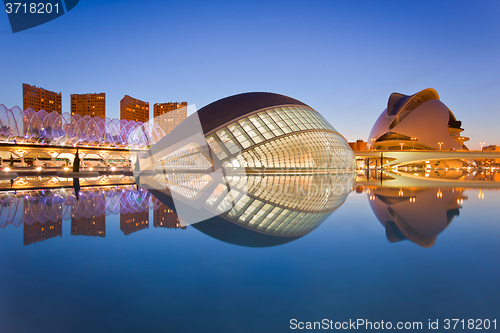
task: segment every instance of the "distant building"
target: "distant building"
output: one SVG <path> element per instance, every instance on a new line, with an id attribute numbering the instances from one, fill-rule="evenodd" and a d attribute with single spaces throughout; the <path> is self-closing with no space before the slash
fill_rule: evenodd
<path id="1" fill-rule="evenodd" d="M 179 228 L 182 229 L 186 229 L 186 226 L 181 226 L 177 214 L 164 204 L 162 204 L 158 209 L 154 210 L 153 215 L 153 223 L 154 227 L 166 228 L 175 229 Z"/>
<path id="2" fill-rule="evenodd" d="M 500 147 L 499 147 L 496 145 L 488 145 L 490 146 L 486 146 L 482 147 L 482 151 L 485 152 L 500 152 Z M 500 164 L 500 159 L 496 159 L 492 160 L 485 160 L 486 164 L 492 164 L 492 163 L 496 165 Z M 484 162 L 483 165 L 485 164 Z"/>
<path id="3" fill-rule="evenodd" d="M 178 103 L 176 102 L 171 102 L 167 103 L 154 103 L 154 122 L 160 126 L 167 135 L 171 131 L 187 117 L 187 102 Z"/>
<path id="4" fill-rule="evenodd" d="M 144 212 L 122 213 L 120 215 L 120 229 L 126 236 L 132 233 L 149 227 L 149 211 L 142 211 Z"/>
<path id="5" fill-rule="evenodd" d="M 499 147 L 496 145 L 488 145 L 490 146 L 486 146 L 482 147 L 482 151 L 485 152 L 500 152 L 500 147 Z"/>
<path id="6" fill-rule="evenodd" d="M 23 83 L 23 110 L 30 108 L 35 111 L 44 110 L 48 113 L 55 111 L 62 114 L 62 94 L 58 93 L 34 86 L 27 84 Z"/>
<path id="7" fill-rule="evenodd" d="M 105 93 L 90 93 L 86 94 L 71 94 L 71 116 L 78 114 L 82 116 L 88 115 L 92 117 L 98 116 L 102 118 L 106 118 L 105 105 Z"/>
<path id="8" fill-rule="evenodd" d="M 355 142 L 348 142 L 349 145 L 353 151 L 365 151 L 367 147 L 367 142 L 365 142 L 362 140 L 358 140 Z"/>
<path id="9" fill-rule="evenodd" d="M 149 120 L 149 102 L 145 102 L 138 99 L 133 98 L 129 95 L 125 95 L 123 99 L 120 102 L 120 119 L 130 120 L 136 121 L 136 122 L 140 121 L 144 123 Z"/>
<path id="10" fill-rule="evenodd" d="M 95 236 L 96 237 L 105 237 L 105 221 L 106 215 L 102 215 L 100 216 L 96 216 L 76 218 L 72 217 L 71 220 L 71 235 Z"/>
<path id="11" fill-rule="evenodd" d="M 34 224 L 23 223 L 23 245 L 28 245 L 45 240 L 59 236 L 62 237 L 62 219 L 55 222 L 52 221 L 48 221 L 44 223 L 38 222 L 32 223 Z"/>

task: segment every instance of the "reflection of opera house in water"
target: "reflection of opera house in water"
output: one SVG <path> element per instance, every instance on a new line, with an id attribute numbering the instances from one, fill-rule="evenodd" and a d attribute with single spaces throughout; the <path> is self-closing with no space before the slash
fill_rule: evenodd
<path id="1" fill-rule="evenodd" d="M 367 194 L 371 208 L 378 219 L 386 229 L 386 235 L 388 240 L 392 243 L 404 240 L 408 240 L 423 247 L 430 247 L 434 245 L 438 234 L 444 231 L 452 221 L 454 217 L 459 215 L 459 210 L 464 199 L 468 199 L 462 193 L 461 189 L 447 188 L 442 189 L 432 188 L 427 189 L 399 188 L 380 188 L 374 187 L 367 190 Z"/>

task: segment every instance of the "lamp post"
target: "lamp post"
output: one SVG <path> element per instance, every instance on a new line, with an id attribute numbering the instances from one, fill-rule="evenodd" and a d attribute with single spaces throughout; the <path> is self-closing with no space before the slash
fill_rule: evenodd
<path id="1" fill-rule="evenodd" d="M 484 142 L 480 142 L 481 147 L 481 151 L 482 151 L 483 145 L 486 143 Z"/>
<path id="2" fill-rule="evenodd" d="M 403 144 L 402 142 L 400 143 L 401 147 L 401 151 L 403 151 L 404 142 Z"/>
<path id="3" fill-rule="evenodd" d="M 411 139 L 413 143 L 413 151 L 415 148 L 415 142 L 417 139 L 418 138 L 414 138 L 412 137 Z"/>
<path id="4" fill-rule="evenodd" d="M 439 147 L 440 145 L 440 150 L 441 150 L 443 142 L 438 142 Z"/>
<path id="5" fill-rule="evenodd" d="M 461 150 L 463 150 L 464 149 L 463 144 L 463 143 L 465 139 L 464 137 L 459 137 L 460 142 L 461 146 Z"/>

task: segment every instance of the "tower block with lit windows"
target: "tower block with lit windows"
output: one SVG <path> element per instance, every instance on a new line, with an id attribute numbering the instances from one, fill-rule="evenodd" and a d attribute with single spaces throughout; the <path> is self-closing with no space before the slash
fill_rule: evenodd
<path id="1" fill-rule="evenodd" d="M 154 122 L 159 125 L 166 134 L 170 132 L 187 117 L 187 102 L 170 102 L 166 103 L 154 103 Z"/>
<path id="2" fill-rule="evenodd" d="M 90 93 L 86 94 L 71 94 L 71 115 L 80 114 L 83 118 L 86 114 L 92 117 L 98 116 L 102 118 L 106 118 L 105 103 L 105 93 Z"/>
<path id="3" fill-rule="evenodd" d="M 48 113 L 55 111 L 62 115 L 62 94 L 51 91 L 24 83 L 23 84 L 23 110 L 30 108 L 36 111 L 44 110 Z"/>
<path id="4" fill-rule="evenodd" d="M 138 99 L 132 97 L 126 94 L 120 101 L 120 120 L 126 120 L 130 121 L 130 120 L 138 122 L 140 121 L 144 123 L 149 121 L 149 102 L 142 101 Z"/>

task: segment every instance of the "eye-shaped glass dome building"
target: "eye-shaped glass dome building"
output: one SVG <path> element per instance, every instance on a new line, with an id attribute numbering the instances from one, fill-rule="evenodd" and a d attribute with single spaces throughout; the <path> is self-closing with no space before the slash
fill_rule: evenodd
<path id="1" fill-rule="evenodd" d="M 433 88 L 428 88 L 410 96 L 398 93 L 391 94 L 388 101 L 387 107 L 378 118 L 370 133 L 368 140 L 371 149 L 384 150 L 433 150 L 468 149 L 463 143 L 470 140 L 466 137 L 461 136 L 461 124 L 446 105 L 440 101 L 438 93 Z"/>
<path id="2" fill-rule="evenodd" d="M 208 167 L 213 164 L 210 160 L 214 154 L 223 166 L 241 167 L 254 169 L 267 168 L 320 168 L 336 170 L 355 170 L 355 161 L 354 154 L 343 136 L 316 111 L 307 105 L 293 98 L 273 93 L 254 92 L 236 95 L 221 99 L 202 108 L 196 113 L 190 116 L 159 142 L 141 160 L 141 170 L 159 162 L 164 166 L 203 166 Z M 189 141 L 187 137 L 194 137 L 193 131 L 197 122 L 209 148 L 209 154 L 200 153 L 200 147 Z"/>

